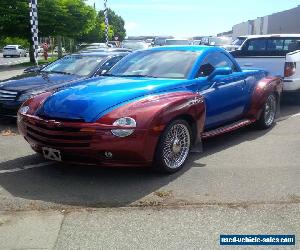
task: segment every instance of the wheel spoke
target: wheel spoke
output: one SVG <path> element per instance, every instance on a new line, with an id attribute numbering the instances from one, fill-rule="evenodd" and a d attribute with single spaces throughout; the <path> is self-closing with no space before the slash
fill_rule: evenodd
<path id="1" fill-rule="evenodd" d="M 170 168 L 174 169 L 179 167 L 183 164 L 187 157 L 189 152 L 190 146 L 190 133 L 188 127 L 183 124 L 174 124 L 176 125 L 172 126 L 168 133 L 164 142 L 163 151 L 163 158 L 166 165 Z"/>
<path id="2" fill-rule="evenodd" d="M 269 126 L 272 124 L 275 118 L 276 112 L 276 100 L 274 96 L 272 95 L 270 95 L 267 100 L 265 106 L 264 118 L 265 122 L 266 125 Z"/>

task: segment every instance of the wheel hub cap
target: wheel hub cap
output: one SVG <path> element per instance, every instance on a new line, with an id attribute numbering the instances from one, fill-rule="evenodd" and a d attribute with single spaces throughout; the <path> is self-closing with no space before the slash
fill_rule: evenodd
<path id="1" fill-rule="evenodd" d="M 174 154 L 176 154 L 180 152 L 181 148 L 180 141 L 176 138 L 173 143 L 172 149 Z"/>

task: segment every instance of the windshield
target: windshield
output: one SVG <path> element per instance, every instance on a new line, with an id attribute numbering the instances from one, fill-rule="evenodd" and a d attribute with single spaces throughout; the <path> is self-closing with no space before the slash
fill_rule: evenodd
<path id="1" fill-rule="evenodd" d="M 47 66 L 42 70 L 40 71 L 45 72 L 53 72 L 58 73 L 71 74 L 83 76 L 86 76 L 93 72 L 102 60 L 103 60 L 104 56 L 92 56 L 72 55 L 68 55 L 54 62 Z"/>
<path id="2" fill-rule="evenodd" d="M 231 40 L 232 42 L 231 38 L 227 37 L 229 38 L 225 37 L 221 38 L 222 37 L 211 37 L 213 38 L 209 38 L 209 45 L 219 46 L 222 45 L 227 45 L 231 44 Z"/>
<path id="3" fill-rule="evenodd" d="M 166 40 L 166 45 L 189 45 L 189 41 L 187 40 Z"/>
<path id="4" fill-rule="evenodd" d="M 123 60 L 116 65 L 111 71 L 111 75 L 116 76 L 142 76 L 160 78 L 174 78 L 183 79 L 187 77 L 191 70 L 194 63 L 201 53 L 200 51 L 185 51 L 175 50 L 155 51 L 148 50 L 146 51 L 140 51 L 130 55 L 126 57 L 126 60 Z"/>
<path id="5" fill-rule="evenodd" d="M 234 40 L 232 44 L 234 45 L 241 46 L 243 42 L 244 42 L 246 38 L 238 38 Z"/>

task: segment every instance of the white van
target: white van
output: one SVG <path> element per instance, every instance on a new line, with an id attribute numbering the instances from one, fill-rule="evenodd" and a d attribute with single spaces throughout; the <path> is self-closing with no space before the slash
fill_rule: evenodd
<path id="1" fill-rule="evenodd" d="M 291 91 L 300 90 L 300 34 L 277 34 L 275 35 L 262 35 L 252 36 L 247 39 L 238 50 L 231 52 L 241 67 L 250 68 L 261 68 L 267 70 L 271 76 L 281 76 L 284 80 L 283 91 Z"/>

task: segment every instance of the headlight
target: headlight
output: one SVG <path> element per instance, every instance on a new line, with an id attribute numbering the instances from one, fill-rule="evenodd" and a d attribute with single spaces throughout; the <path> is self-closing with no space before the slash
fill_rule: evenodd
<path id="1" fill-rule="evenodd" d="M 22 115 L 26 114 L 29 110 L 30 109 L 29 106 L 24 106 L 20 108 L 17 114 L 17 121 L 18 123 L 21 122 L 22 118 Z"/>
<path id="2" fill-rule="evenodd" d="M 135 130 L 131 128 L 134 127 L 136 127 L 136 122 L 133 118 L 129 117 L 124 117 L 117 120 L 113 123 L 113 126 L 123 127 L 124 128 L 120 129 L 111 130 L 112 134 L 118 137 L 125 137 L 131 135 L 134 131 Z M 131 127 L 130 129 L 126 128 L 127 127 Z"/>
<path id="3" fill-rule="evenodd" d="M 20 108 L 19 111 L 20 114 L 26 114 L 30 108 L 28 107 L 30 106 L 24 106 Z"/>
<path id="4" fill-rule="evenodd" d="M 45 92 L 44 90 L 40 91 L 42 90 L 38 91 L 36 91 L 28 93 L 22 94 L 18 99 L 18 101 L 23 102 L 24 102 L 29 99 L 35 96 L 44 92 Z"/>

